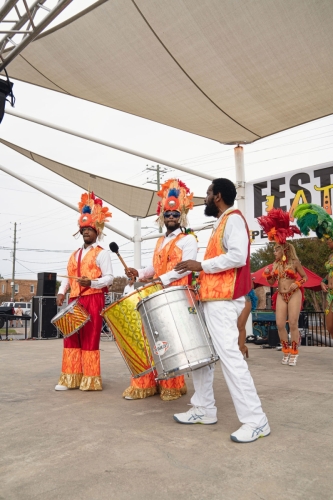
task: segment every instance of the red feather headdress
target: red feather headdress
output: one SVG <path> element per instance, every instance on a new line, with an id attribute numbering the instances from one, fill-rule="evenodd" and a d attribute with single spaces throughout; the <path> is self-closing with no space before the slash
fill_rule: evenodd
<path id="1" fill-rule="evenodd" d="M 289 212 L 284 212 L 281 208 L 277 209 L 273 208 L 268 213 L 268 214 L 257 218 L 258 222 L 261 227 L 266 233 L 268 237 L 269 241 L 274 241 L 280 244 L 285 244 L 287 238 L 292 237 L 296 234 L 301 234 L 301 233 L 298 227 L 294 225 L 290 225 L 290 221 Z"/>

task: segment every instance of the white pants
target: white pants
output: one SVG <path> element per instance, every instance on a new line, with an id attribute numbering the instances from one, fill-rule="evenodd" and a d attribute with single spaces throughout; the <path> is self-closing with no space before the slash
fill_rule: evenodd
<path id="1" fill-rule="evenodd" d="M 247 423 L 254 427 L 262 426 L 268 420 L 262 409 L 260 400 L 246 362 L 238 346 L 238 335 L 237 320 L 245 305 L 245 299 L 243 297 L 232 301 L 211 301 L 203 303 L 206 322 L 216 351 L 220 358 L 223 373 L 234 404 L 237 415 L 242 424 Z M 213 390 L 214 366 L 212 365 L 193 371 L 192 374 L 195 392 L 191 399 L 191 405 L 205 407 L 207 416 L 215 417 L 217 412 Z"/>

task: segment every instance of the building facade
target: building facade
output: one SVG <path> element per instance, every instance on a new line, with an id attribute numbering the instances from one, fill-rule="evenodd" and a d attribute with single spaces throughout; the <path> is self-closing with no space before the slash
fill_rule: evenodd
<path id="1" fill-rule="evenodd" d="M 17 302 L 21 301 L 28 302 L 36 295 L 37 289 L 37 280 L 32 280 L 17 279 L 15 282 L 15 295 L 13 299 Z M 0 279 L 0 303 L 3 302 L 10 301 L 12 297 L 11 279 Z"/>

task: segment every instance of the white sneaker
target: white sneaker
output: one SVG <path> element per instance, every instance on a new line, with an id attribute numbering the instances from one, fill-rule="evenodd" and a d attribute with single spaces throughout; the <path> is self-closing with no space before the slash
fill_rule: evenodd
<path id="1" fill-rule="evenodd" d="M 124 399 L 129 400 L 133 400 L 136 399 L 130 396 L 125 396 Z"/>
<path id="2" fill-rule="evenodd" d="M 206 413 L 203 407 L 196 406 L 192 406 L 191 409 L 184 413 L 175 414 L 173 417 L 176 422 L 183 424 L 206 424 L 208 425 L 217 423 L 217 417 L 210 417 L 206 416 Z"/>
<path id="3" fill-rule="evenodd" d="M 243 424 L 239 429 L 230 435 L 231 440 L 235 442 L 242 443 L 246 443 L 254 441 L 262 437 L 268 436 L 270 433 L 270 427 L 267 421 L 265 424 L 259 427 L 254 428 L 247 424 Z"/>
<path id="4" fill-rule="evenodd" d="M 68 387 L 66 386 L 60 385 L 56 385 L 55 388 L 56 391 L 63 391 L 68 390 Z"/>

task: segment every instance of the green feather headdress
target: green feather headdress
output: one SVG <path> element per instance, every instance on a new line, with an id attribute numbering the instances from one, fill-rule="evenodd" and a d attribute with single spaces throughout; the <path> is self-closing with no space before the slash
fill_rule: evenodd
<path id="1" fill-rule="evenodd" d="M 297 220 L 297 224 L 300 229 L 302 234 L 308 236 L 310 230 L 314 231 L 319 239 L 333 239 L 333 220 L 321 206 L 314 204 L 301 204 L 294 210 L 294 216 Z"/>

